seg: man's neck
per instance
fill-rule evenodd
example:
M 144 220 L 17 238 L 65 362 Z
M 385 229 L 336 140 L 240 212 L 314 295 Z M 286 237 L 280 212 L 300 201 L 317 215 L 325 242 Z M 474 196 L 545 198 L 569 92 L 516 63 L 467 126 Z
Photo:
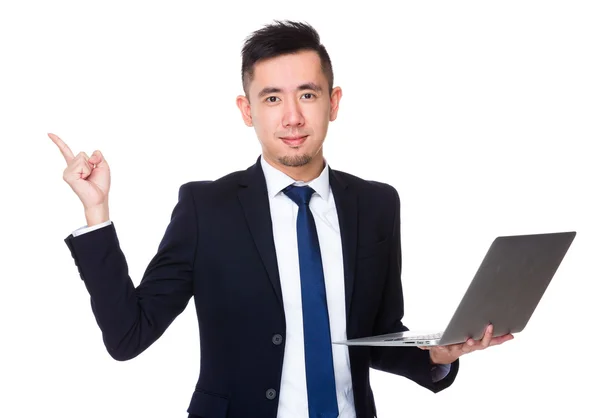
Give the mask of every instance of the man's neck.
M 267 163 L 296 181 L 308 182 L 318 177 L 319 177 L 325 166 L 325 161 L 322 155 L 315 156 L 308 164 L 301 166 L 295 167 L 283 165 L 277 161 L 273 161 L 263 155 L 263 157 Z

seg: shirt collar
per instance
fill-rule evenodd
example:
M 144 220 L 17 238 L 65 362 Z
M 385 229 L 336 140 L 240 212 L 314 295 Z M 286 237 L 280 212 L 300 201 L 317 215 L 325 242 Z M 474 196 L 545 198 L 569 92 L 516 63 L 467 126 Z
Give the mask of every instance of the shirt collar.
M 317 194 L 323 199 L 327 201 L 329 197 L 330 188 L 329 179 L 329 168 L 326 160 L 324 168 L 318 177 L 308 182 L 296 181 L 292 178 L 277 169 L 270 164 L 261 156 L 261 166 L 265 177 L 269 198 L 273 198 L 280 193 L 281 193 L 284 188 L 292 184 L 300 186 L 307 185 L 314 189 L 316 194 Z

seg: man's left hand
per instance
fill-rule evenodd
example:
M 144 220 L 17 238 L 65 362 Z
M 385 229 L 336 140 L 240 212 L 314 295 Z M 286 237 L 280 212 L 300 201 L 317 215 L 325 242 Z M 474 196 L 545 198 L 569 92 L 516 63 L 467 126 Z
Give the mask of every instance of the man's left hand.
M 419 346 L 421 349 L 430 351 L 430 356 L 432 364 L 449 364 L 453 362 L 463 355 L 474 351 L 481 350 L 495 345 L 499 345 L 514 338 L 512 334 L 508 334 L 501 336 L 493 337 L 493 325 L 489 324 L 482 339 L 477 341 L 470 338 L 463 343 L 447 345 L 445 346 Z

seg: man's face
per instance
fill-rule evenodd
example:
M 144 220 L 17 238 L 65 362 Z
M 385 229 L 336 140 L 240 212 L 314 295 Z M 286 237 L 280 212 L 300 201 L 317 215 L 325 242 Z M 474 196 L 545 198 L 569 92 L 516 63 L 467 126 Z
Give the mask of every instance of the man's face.
M 294 167 L 301 167 L 311 163 L 322 164 L 323 157 L 322 146 L 327 133 L 329 121 L 335 120 L 342 89 L 335 88 L 330 96 L 327 79 L 321 69 L 321 63 L 318 54 L 313 51 L 303 51 L 297 53 L 285 55 L 258 62 L 254 68 L 254 77 L 248 88 L 248 96 L 239 96 L 237 103 L 247 126 L 253 126 L 260 142 L 265 159 L 275 166 Z

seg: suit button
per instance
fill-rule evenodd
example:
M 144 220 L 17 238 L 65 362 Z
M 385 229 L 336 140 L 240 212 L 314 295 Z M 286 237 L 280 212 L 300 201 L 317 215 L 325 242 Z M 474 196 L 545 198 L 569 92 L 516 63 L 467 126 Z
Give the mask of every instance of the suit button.
M 283 342 L 283 338 L 281 334 L 275 334 L 272 338 L 272 343 L 275 345 L 279 345 Z
M 275 390 L 271 388 L 266 391 L 266 395 L 267 399 L 271 400 L 275 399 L 276 395 L 276 391 Z

